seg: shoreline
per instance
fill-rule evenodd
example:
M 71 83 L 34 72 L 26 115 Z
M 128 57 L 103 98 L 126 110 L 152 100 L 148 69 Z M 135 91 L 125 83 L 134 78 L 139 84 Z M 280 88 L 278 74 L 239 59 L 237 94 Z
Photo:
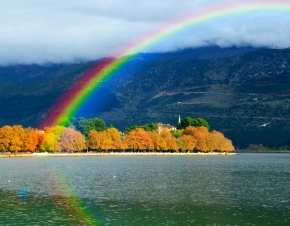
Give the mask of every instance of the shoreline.
M 278 151 L 280 150 L 274 151 L 276 150 L 270 151 L 245 151 L 239 150 L 235 152 L 238 153 L 290 153 L 290 151 L 289 150 L 283 151 Z
M 236 152 L 226 153 L 225 152 L 217 153 L 212 152 L 210 153 L 201 153 L 203 152 L 195 153 L 170 153 L 150 152 L 106 152 L 102 153 L 98 152 L 99 153 L 43 153 L 23 154 L 0 154 L 0 158 L 7 158 L 28 157 L 68 157 L 89 156 L 232 156 L 236 155 Z

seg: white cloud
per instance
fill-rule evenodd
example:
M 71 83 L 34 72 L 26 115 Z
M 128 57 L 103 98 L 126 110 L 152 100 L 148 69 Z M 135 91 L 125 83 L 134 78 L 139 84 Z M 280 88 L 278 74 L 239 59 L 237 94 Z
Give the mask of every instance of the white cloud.
M 69 1 L 53 0 L 0 0 L 0 65 L 22 63 L 71 62 L 78 60 L 92 60 L 109 55 L 119 48 L 144 34 L 171 19 L 185 15 L 189 12 L 198 12 L 205 7 L 212 7 L 221 3 L 226 4 L 230 0 L 182 0 L 166 0 L 162 1 L 150 0 L 143 1 L 125 0 L 73 0 Z M 145 51 L 167 51 L 182 48 L 213 44 L 223 46 L 238 45 L 270 46 L 274 45 L 281 48 L 290 46 L 290 28 L 290 19 L 289 12 L 266 12 L 262 13 L 251 13 L 235 15 L 213 20 L 185 30 L 169 37 L 151 46 Z M 240 2 L 245 5 L 246 0 Z

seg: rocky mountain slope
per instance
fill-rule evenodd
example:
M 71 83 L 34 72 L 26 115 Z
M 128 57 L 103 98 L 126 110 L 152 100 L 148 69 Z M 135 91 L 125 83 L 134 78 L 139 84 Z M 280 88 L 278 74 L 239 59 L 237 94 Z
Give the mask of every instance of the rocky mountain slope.
M 278 147 L 290 144 L 289 134 L 290 130 L 289 110 L 290 104 L 290 49 L 277 50 L 273 49 L 234 48 L 221 49 L 216 47 L 182 50 L 173 53 L 151 54 L 140 54 L 119 70 L 90 98 L 76 116 L 99 117 L 122 130 L 130 125 L 157 122 L 176 124 L 179 116 L 202 117 L 209 121 L 211 128 L 224 132 L 226 136 L 230 138 L 238 148 L 243 148 L 251 144 L 261 144 Z M 36 66 L 38 65 L 4 67 L 0 68 L 0 124 L 19 124 L 35 126 L 43 116 L 53 105 L 57 98 L 73 84 L 79 82 L 85 71 L 94 62 L 69 65 L 56 65 Z

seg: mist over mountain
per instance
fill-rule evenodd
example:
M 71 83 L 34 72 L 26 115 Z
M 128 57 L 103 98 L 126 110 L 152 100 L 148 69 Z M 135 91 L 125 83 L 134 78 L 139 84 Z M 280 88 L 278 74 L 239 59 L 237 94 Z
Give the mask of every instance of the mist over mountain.
M 210 123 L 211 127 L 224 133 L 228 138 L 232 139 L 235 146 L 242 149 L 250 144 L 261 144 L 278 147 L 290 144 L 290 139 L 288 135 L 290 131 L 289 109 L 290 105 L 290 65 L 290 49 L 257 49 L 248 47 L 236 48 L 205 47 L 196 49 L 186 49 L 174 52 L 150 54 L 143 53 L 134 58 L 118 71 L 94 93 L 75 116 L 94 117 L 99 117 L 105 120 L 109 126 L 111 124 L 123 131 L 129 125 L 157 122 L 177 124 L 178 116 L 203 117 Z M 41 120 L 48 114 L 55 103 L 62 94 L 68 91 L 73 84 L 80 82 L 85 72 L 94 62 L 74 64 L 22 65 L 0 67 L 0 125 L 12 124 L 19 124 L 36 127 Z

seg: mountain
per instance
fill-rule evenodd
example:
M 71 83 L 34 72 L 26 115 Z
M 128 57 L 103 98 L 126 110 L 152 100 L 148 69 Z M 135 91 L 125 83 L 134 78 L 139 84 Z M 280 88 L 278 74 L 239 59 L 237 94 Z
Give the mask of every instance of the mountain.
M 262 144 L 276 147 L 290 145 L 289 131 L 290 132 L 289 112 L 290 100 L 290 49 L 272 49 L 204 47 L 204 48 L 180 50 L 175 52 L 150 54 L 143 53 L 134 58 L 118 71 L 99 89 L 94 93 L 75 116 L 98 117 L 122 130 L 131 125 L 152 122 L 169 123 L 176 126 L 179 113 L 183 117 L 204 117 L 210 124 L 212 129 L 222 131 L 239 148 L 244 148 L 251 144 Z M 80 82 L 84 73 L 94 62 L 65 65 L 20 65 L 0 68 L 0 125 L 9 124 L 21 124 L 25 126 L 36 126 L 62 94 L 74 84 Z

